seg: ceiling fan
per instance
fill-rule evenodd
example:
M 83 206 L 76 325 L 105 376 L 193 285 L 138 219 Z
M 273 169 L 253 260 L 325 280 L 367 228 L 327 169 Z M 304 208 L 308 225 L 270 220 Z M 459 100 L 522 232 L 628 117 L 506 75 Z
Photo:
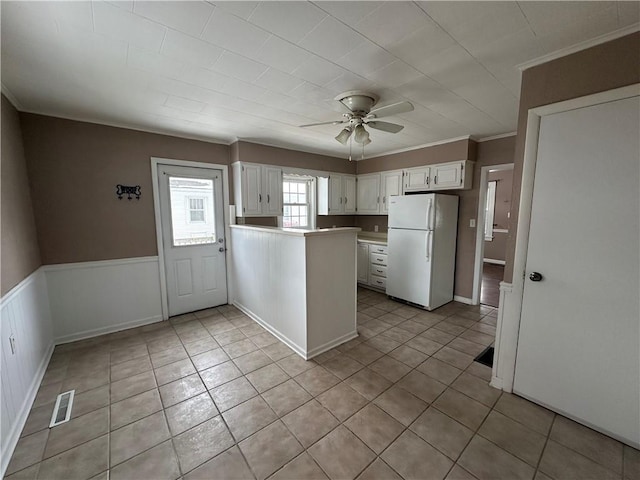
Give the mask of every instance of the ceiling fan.
M 378 118 L 404 113 L 415 109 L 410 102 L 404 101 L 371 110 L 380 99 L 376 94 L 360 91 L 349 91 L 338 95 L 334 98 L 348 111 L 344 115 L 342 120 L 301 125 L 300 127 L 309 127 L 323 125 L 349 124 L 334 138 L 345 146 L 353 134 L 352 140 L 364 146 L 372 142 L 364 125 L 371 128 L 391 133 L 398 133 L 405 127 L 391 122 L 378 121 Z

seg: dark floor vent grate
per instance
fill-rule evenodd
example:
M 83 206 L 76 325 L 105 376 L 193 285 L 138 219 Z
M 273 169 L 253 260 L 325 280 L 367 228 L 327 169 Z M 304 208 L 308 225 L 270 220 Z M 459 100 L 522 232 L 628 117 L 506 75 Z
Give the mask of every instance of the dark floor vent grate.
M 488 347 L 482 352 L 474 359 L 476 362 L 480 363 L 489 367 L 493 367 L 494 350 L 494 346 Z
M 58 395 L 49 427 L 51 428 L 69 421 L 71 414 L 74 398 L 75 390 L 71 390 Z

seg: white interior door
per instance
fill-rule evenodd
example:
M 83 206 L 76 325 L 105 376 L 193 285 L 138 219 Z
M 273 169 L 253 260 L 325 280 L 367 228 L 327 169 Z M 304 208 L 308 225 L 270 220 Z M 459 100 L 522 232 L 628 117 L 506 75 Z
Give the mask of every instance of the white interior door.
M 170 316 L 203 309 L 227 303 L 226 265 L 223 208 L 222 170 L 160 165 L 158 169 L 161 218 L 169 313 Z
M 640 200 L 639 98 L 636 97 L 546 116 L 541 119 L 524 288 L 514 384 L 514 391 L 603 432 L 636 446 L 640 445 L 640 337 L 639 284 L 640 246 L 639 234 Z M 542 280 L 529 279 L 533 272 L 541 273 Z

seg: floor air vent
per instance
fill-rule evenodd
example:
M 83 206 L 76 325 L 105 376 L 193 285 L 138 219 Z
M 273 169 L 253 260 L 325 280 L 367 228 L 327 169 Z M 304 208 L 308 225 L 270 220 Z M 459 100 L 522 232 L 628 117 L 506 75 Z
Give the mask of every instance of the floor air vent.
M 51 428 L 69 421 L 72 409 L 75 390 L 71 390 L 58 395 L 49 427 Z

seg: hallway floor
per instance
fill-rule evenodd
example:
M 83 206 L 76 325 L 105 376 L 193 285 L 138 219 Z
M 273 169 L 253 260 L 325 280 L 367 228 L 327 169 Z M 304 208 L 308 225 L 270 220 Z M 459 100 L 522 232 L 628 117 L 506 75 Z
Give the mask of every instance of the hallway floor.
M 500 283 L 504 277 L 504 265 L 499 265 L 487 263 L 483 263 L 481 291 L 481 304 L 498 308 L 499 304 L 499 299 L 500 293 L 499 289 Z
M 496 309 L 451 303 L 431 313 L 387 300 L 386 296 L 359 288 L 358 297 L 358 338 L 306 362 L 232 305 L 177 317 L 164 322 L 57 347 L 54 353 L 8 469 L 9 479 L 249 479 L 483 479 L 640 479 L 640 452 L 518 397 L 489 387 L 491 370 L 472 359 L 495 339 Z M 57 394 L 75 388 L 72 420 L 51 429 L 47 428 Z

